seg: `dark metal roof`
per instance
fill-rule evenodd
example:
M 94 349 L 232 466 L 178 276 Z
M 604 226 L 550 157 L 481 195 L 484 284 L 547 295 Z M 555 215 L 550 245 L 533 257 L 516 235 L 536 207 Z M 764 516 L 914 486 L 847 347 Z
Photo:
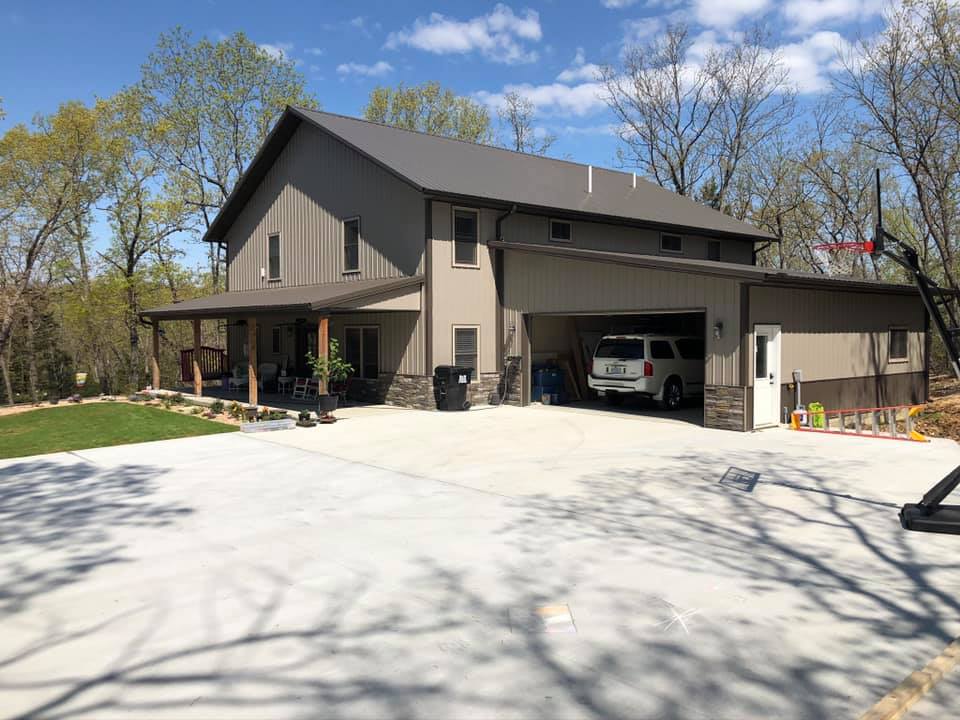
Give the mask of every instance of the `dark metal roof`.
M 423 275 L 413 277 L 377 279 L 271 289 L 244 291 L 233 291 L 179 302 L 143 311 L 141 316 L 158 319 L 215 318 L 251 311 L 295 311 L 306 312 L 324 310 L 353 309 L 357 300 L 374 299 L 392 290 L 423 285 Z
M 220 241 L 299 123 L 306 121 L 327 132 L 424 193 L 511 205 L 530 211 L 554 211 L 611 220 L 749 240 L 768 241 L 775 237 L 750 225 L 638 177 L 633 188 L 633 174 L 594 167 L 592 171 L 592 192 L 587 192 L 588 165 L 554 159 L 407 130 L 345 116 L 298 108 L 287 109 L 203 239 Z
M 669 270 L 737 279 L 755 283 L 817 289 L 838 289 L 885 293 L 914 295 L 918 293 L 915 286 L 894 284 L 873 280 L 820 274 L 742 264 L 696 259 L 599 251 L 549 245 L 537 245 L 495 241 L 490 241 L 489 246 L 498 249 L 541 254 L 573 259 L 612 263 L 652 269 Z

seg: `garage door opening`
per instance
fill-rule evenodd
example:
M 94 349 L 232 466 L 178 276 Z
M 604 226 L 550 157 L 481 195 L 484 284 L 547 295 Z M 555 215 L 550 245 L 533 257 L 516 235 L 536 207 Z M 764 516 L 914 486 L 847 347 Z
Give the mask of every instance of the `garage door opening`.
M 530 318 L 531 375 L 530 400 L 547 404 L 557 404 L 572 408 L 669 419 L 704 425 L 703 396 L 705 369 L 705 314 L 701 312 L 674 312 L 601 315 L 535 315 Z

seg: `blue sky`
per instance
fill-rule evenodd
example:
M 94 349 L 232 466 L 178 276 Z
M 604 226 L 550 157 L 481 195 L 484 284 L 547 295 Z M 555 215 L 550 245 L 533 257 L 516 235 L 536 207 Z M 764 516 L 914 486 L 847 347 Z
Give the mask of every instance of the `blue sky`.
M 15 122 L 28 122 L 35 112 L 52 112 L 60 101 L 106 96 L 137 79 L 139 67 L 161 32 L 179 23 L 196 35 L 215 36 L 241 30 L 270 52 L 282 52 L 297 63 L 324 109 L 357 116 L 375 84 L 415 83 L 433 79 L 494 107 L 502 93 L 515 88 L 537 104 L 540 124 L 559 138 L 550 154 L 605 166 L 614 165 L 617 142 L 611 131 L 611 118 L 598 94 L 594 76 L 597 65 L 616 62 L 624 47 L 648 39 L 670 22 L 685 21 L 692 27 L 695 53 L 721 46 L 751 22 L 765 21 L 803 99 L 813 100 L 827 88 L 838 48 L 860 36 L 878 31 L 886 3 L 881 0 L 606 0 L 508 2 L 348 2 L 279 3 L 211 0 L 140 2 L 67 2 L 4 0 L 0 6 L 0 92 L 8 117 L 0 122 L 0 132 Z

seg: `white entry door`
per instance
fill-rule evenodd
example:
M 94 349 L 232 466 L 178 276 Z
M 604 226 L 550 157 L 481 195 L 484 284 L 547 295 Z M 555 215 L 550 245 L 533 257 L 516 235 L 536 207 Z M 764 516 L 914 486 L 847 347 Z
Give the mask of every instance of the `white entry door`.
M 776 425 L 779 421 L 780 389 L 780 325 L 756 325 L 754 331 L 754 360 L 753 364 L 754 390 L 754 428 Z

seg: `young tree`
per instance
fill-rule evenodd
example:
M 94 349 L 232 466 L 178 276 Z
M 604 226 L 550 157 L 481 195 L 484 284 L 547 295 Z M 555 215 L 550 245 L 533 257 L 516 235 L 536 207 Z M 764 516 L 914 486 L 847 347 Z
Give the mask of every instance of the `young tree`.
M 498 115 L 502 124 L 506 125 L 509 134 L 505 146 L 515 151 L 539 155 L 544 155 L 556 140 L 556 136 L 551 134 L 542 134 L 538 135 L 534 126 L 535 118 L 535 106 L 529 99 L 514 91 L 505 94 L 503 104 L 498 110 Z
M 215 42 L 205 38 L 193 43 L 189 33 L 179 27 L 162 35 L 143 67 L 141 79 L 136 89 L 141 94 L 147 145 L 164 168 L 166 191 L 188 207 L 204 231 L 208 228 L 273 124 L 287 105 L 316 107 L 316 100 L 305 91 L 305 80 L 292 61 L 268 54 L 240 32 Z M 221 261 L 219 248 L 212 243 L 209 247 L 211 271 L 215 287 L 219 286 Z
M 492 142 L 493 137 L 489 112 L 485 107 L 466 97 L 458 96 L 449 89 L 442 88 L 438 82 L 433 81 L 409 87 L 401 83 L 395 88 L 379 86 L 372 90 L 363 113 L 365 119 L 407 129 L 484 144 Z

